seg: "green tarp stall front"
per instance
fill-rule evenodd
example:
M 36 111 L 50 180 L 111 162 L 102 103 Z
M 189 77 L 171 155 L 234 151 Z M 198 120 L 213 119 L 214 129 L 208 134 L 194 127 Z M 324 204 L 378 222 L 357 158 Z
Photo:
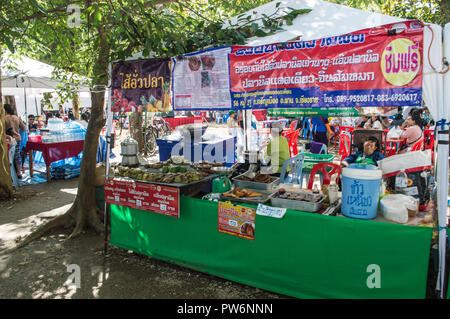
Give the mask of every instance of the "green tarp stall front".
M 312 116 L 333 117 L 359 117 L 358 109 L 351 107 L 347 108 L 343 107 L 334 107 L 329 108 L 321 107 L 317 107 L 315 108 L 272 108 L 268 109 L 268 116 L 275 117 L 308 117 Z
M 411 226 L 333 216 L 327 216 L 298 211 L 288 210 L 282 219 L 256 215 L 254 241 L 218 232 L 218 202 L 180 196 L 180 219 L 146 211 L 111 205 L 111 235 L 109 244 L 240 283 L 286 295 L 299 298 L 425 298 L 432 228 Z

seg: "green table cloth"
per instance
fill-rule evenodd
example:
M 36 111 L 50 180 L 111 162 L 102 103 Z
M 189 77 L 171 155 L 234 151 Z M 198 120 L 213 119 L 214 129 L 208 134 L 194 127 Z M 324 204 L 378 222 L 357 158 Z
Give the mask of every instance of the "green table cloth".
M 182 196 L 180 200 L 180 219 L 146 211 L 111 205 L 111 234 L 109 244 L 240 283 L 299 298 L 425 298 L 427 275 L 432 232 L 431 228 L 386 223 L 288 210 L 282 219 L 256 215 L 254 240 L 249 240 L 218 232 L 218 203 Z

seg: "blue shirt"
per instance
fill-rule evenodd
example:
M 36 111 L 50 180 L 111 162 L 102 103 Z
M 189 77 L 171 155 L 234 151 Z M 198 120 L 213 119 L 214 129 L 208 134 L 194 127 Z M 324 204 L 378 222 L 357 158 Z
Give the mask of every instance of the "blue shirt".
M 359 157 L 359 161 L 365 162 L 371 165 L 373 161 L 373 165 L 378 166 L 377 161 L 384 159 L 384 155 L 379 151 L 375 151 L 370 155 L 366 155 L 365 158 L 363 152 L 355 152 L 350 155 L 343 160 L 349 164 L 357 162 L 357 161 Z
M 312 132 L 327 132 L 327 129 L 324 123 L 328 123 L 328 118 L 326 117 L 317 117 L 312 117 L 311 125 L 312 127 Z M 323 119 L 323 122 L 322 120 Z

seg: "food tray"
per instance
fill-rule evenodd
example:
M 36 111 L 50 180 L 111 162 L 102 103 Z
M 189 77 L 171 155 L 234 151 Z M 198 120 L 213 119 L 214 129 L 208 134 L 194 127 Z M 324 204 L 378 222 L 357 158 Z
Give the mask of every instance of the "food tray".
M 264 183 L 249 181 L 247 181 L 239 179 L 241 177 L 245 174 L 245 173 L 232 178 L 232 180 L 235 186 L 240 188 L 241 189 L 246 188 L 244 189 L 257 190 L 263 190 L 270 191 L 274 190 L 275 186 L 278 185 L 279 178 L 271 176 L 272 180 L 273 179 L 271 183 Z
M 271 205 L 275 207 L 280 207 L 289 209 L 294 210 L 310 212 L 316 212 L 320 210 L 322 208 L 324 199 L 327 197 L 323 195 L 319 195 L 322 197 L 318 202 L 312 202 L 296 200 L 286 199 L 281 198 L 277 197 L 271 197 Z
M 244 188 L 246 189 L 257 192 L 263 194 L 263 196 L 255 197 L 249 198 L 251 197 L 236 198 L 224 196 L 220 193 L 220 200 L 225 201 L 237 202 L 251 204 L 257 205 L 257 204 L 261 203 L 263 204 L 269 201 L 276 192 L 272 191 L 272 192 L 257 190 L 248 188 Z

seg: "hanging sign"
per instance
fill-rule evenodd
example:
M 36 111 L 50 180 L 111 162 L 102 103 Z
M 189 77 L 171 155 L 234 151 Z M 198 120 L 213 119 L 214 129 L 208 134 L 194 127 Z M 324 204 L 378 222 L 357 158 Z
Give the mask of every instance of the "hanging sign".
M 340 108 L 334 107 L 327 108 L 323 107 L 319 107 L 317 108 L 278 108 L 268 109 L 268 116 L 275 117 L 308 117 L 312 116 L 333 117 L 359 117 L 358 108 L 350 108 L 344 107 Z
M 255 47 L 233 47 L 229 57 L 230 68 L 232 107 L 237 109 L 256 108 L 365 107 L 374 106 L 420 106 L 422 101 L 423 37 L 423 28 L 418 21 L 407 21 L 401 23 L 385 25 L 380 27 L 362 30 L 349 34 L 308 41 L 292 42 L 281 44 L 272 44 Z
M 195 53 L 173 58 L 174 65 L 173 72 L 173 80 L 174 110 L 197 110 L 206 109 L 210 110 L 219 109 L 229 109 L 231 105 L 230 81 L 228 56 L 231 51 L 231 47 L 224 47 Z
M 218 202 L 218 230 L 219 232 L 243 238 L 251 240 L 254 240 L 255 236 L 255 223 L 256 209 L 237 205 L 234 205 L 229 202 Z
M 105 202 L 109 204 L 113 204 L 130 208 L 139 209 L 179 218 L 179 189 L 160 185 L 142 183 L 131 181 L 125 181 L 113 179 L 105 180 L 104 191 L 105 189 Z
M 170 98 L 170 76 L 171 62 L 169 58 L 155 58 L 152 59 L 125 61 L 112 63 L 112 87 L 111 108 L 112 112 L 134 112 L 138 111 L 159 112 L 168 112 L 172 110 Z

